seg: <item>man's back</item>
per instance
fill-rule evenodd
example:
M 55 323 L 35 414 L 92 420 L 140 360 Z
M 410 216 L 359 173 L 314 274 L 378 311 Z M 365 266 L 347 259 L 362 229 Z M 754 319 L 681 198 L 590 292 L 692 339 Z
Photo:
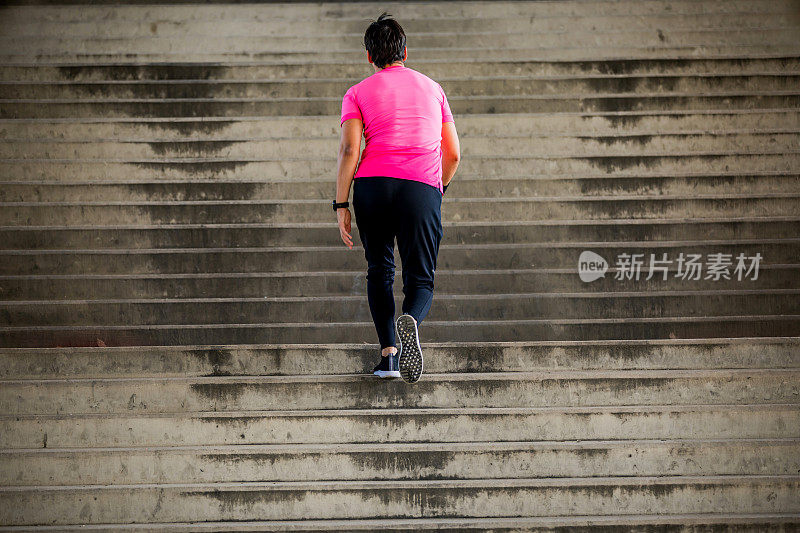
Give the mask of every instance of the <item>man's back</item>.
M 384 68 L 353 86 L 348 90 L 343 99 L 341 122 L 351 118 L 361 119 L 364 125 L 364 135 L 366 144 L 355 178 L 370 176 L 384 176 L 408 179 L 427 183 L 441 190 L 441 137 L 442 123 L 454 121 L 447 99 L 440 85 L 423 74 L 401 65 Z

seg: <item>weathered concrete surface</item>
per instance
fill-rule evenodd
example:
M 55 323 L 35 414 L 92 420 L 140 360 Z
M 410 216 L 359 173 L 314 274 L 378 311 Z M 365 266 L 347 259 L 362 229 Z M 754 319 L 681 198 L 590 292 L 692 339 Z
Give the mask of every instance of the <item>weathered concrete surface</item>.
M 800 261 L 800 111 L 800 4 L 794 0 L 592 2 L 414 2 L 390 6 L 409 34 L 409 65 L 442 83 L 456 116 L 464 158 L 443 206 L 445 237 L 437 270 L 437 298 L 422 331 L 426 373 L 414 387 L 369 377 L 378 352 L 366 303 L 363 250 L 342 248 L 330 211 L 341 93 L 370 72 L 360 41 L 365 21 L 387 8 L 373 3 L 6 6 L 0 31 L 0 442 L 0 529 L 166 531 L 240 530 L 469 531 L 795 531 L 800 523 Z M 680 279 L 673 263 L 666 279 L 615 280 L 614 256 L 629 253 L 762 254 L 758 280 Z M 576 276 L 577 255 L 588 248 L 612 262 L 605 277 L 588 284 Z
M 4 379 L 30 379 L 128 377 L 252 376 L 261 375 L 269 376 L 334 375 L 368 372 L 374 365 L 375 347 L 363 344 L 355 345 L 290 344 L 286 345 L 246 345 L 143 347 L 9 348 L 0 349 L 0 376 Z M 552 342 L 547 341 L 479 343 L 423 343 L 426 355 L 426 368 L 433 373 L 456 372 L 491 372 L 583 370 L 712 369 L 718 368 L 761 369 L 797 368 L 800 364 L 800 341 L 796 338 L 738 338 L 734 339 L 693 339 L 578 341 Z
M 27 415 L 58 413 L 80 414 L 89 413 L 174 413 L 182 410 L 210 411 L 280 410 L 289 404 L 295 409 L 433 408 L 480 407 L 538 407 L 628 405 L 633 402 L 639 405 L 728 404 L 790 403 L 800 398 L 800 371 L 793 369 L 779 370 L 720 370 L 570 371 L 446 374 L 426 373 L 424 381 L 410 391 L 400 380 L 387 383 L 377 382 L 371 375 L 250 377 L 226 376 L 195 378 L 113 378 L 82 380 L 9 380 L 0 382 L 0 411 Z
M 189 483 L 252 481 L 303 481 L 349 479 L 359 480 L 545 478 L 579 476 L 591 471 L 595 476 L 734 475 L 743 471 L 756 472 L 763 475 L 785 475 L 795 473 L 800 466 L 800 439 L 782 439 L 571 441 L 448 443 L 334 444 L 305 445 L 189 446 L 174 447 L 42 449 L 0 453 L 0 477 L 3 485 L 70 485 L 169 482 L 179 479 Z
M 402 409 L 205 412 L 167 414 L 111 415 L 17 415 L 0 418 L 0 444 L 4 448 L 74 447 L 322 443 L 523 441 L 603 439 L 748 438 L 800 438 L 800 408 L 795 404 L 763 404 L 759 405 L 713 405 L 509 408 Z
M 799 513 L 800 509 L 796 494 L 800 487 L 800 476 L 681 476 L 674 477 L 594 478 L 571 478 L 536 480 L 481 480 L 346 482 L 317 482 L 180 484 L 131 486 L 80 486 L 70 490 L 20 487 L 0 491 L 0 519 L 9 524 L 94 522 L 115 523 L 132 521 L 241 520 L 366 518 L 403 516 L 422 517 L 463 516 L 467 517 L 550 516 L 581 512 L 595 514 L 639 514 L 658 506 L 665 513 L 711 513 L 733 500 L 738 502 L 740 513 L 763 513 L 781 511 Z

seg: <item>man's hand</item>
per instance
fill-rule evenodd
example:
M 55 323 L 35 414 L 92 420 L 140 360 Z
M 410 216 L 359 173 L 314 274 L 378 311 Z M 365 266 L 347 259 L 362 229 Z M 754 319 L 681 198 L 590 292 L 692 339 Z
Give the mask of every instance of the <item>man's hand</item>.
M 337 211 L 337 216 L 341 239 L 348 248 L 352 249 L 353 245 L 351 233 L 351 214 L 349 209 L 345 208 L 339 208 Z

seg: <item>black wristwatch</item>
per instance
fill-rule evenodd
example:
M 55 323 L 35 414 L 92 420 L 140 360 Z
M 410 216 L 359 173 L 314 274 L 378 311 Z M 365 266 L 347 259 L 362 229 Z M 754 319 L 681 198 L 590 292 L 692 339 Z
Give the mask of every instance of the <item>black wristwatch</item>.
M 335 200 L 332 202 L 333 210 L 335 211 L 340 208 L 347 208 L 349 207 L 349 203 L 348 201 L 342 202 L 338 202 L 338 204 Z

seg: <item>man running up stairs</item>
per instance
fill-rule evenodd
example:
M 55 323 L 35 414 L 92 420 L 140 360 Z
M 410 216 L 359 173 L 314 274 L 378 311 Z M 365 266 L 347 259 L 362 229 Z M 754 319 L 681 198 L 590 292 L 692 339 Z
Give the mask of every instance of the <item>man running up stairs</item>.
M 0 525 L 8 530 L 372 530 L 535 531 L 681 530 L 788 531 L 800 524 L 800 283 L 799 120 L 800 21 L 796 1 L 586 1 L 551 2 L 275 3 L 78 5 L 5 5 L 0 33 L 0 361 Z M 426 371 L 415 385 L 371 376 L 378 350 L 367 302 L 363 249 L 342 247 L 331 210 L 342 95 L 371 72 L 362 43 L 365 23 L 387 10 L 408 33 L 408 65 L 442 84 L 458 126 L 462 152 L 457 179 L 442 203 L 443 236 L 436 273 L 436 299 L 421 328 Z

